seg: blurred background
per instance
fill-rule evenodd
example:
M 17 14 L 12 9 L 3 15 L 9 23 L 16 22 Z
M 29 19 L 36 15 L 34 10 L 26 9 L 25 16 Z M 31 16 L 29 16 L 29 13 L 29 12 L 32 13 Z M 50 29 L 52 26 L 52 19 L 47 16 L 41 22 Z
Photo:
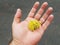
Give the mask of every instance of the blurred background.
M 43 2 L 47 2 L 50 4 L 48 5 L 54 8 L 54 9 L 53 13 L 55 17 L 54 18 L 53 22 L 52 23 L 45 32 L 41 40 L 38 44 L 39 45 L 60 45 L 60 0 L 0 0 L 0 45 L 8 45 L 9 40 L 10 42 L 11 36 L 11 29 L 12 31 L 11 27 L 13 19 L 14 16 L 17 9 L 17 8 L 21 8 L 22 10 L 23 15 L 22 16 L 22 20 L 24 20 L 28 14 L 28 13 L 32 7 L 35 2 L 38 1 L 39 1 L 41 5 Z

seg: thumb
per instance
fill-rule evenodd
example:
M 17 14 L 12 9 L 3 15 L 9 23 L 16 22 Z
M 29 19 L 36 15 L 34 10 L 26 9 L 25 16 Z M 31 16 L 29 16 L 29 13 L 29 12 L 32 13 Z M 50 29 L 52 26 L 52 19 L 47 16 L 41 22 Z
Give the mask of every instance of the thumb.
M 21 21 L 21 16 L 22 14 L 21 9 L 17 9 L 16 13 L 14 17 L 14 21 L 18 23 Z

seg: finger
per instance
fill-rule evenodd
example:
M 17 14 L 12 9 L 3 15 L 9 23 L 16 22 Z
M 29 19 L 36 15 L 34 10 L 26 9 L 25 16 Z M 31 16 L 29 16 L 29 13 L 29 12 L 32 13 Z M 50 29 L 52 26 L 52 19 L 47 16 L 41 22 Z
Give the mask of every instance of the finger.
M 14 20 L 15 22 L 19 23 L 21 19 L 21 16 L 22 14 L 20 9 L 17 9 L 17 11 L 15 15 Z
M 46 8 L 47 8 L 48 4 L 47 2 L 44 2 L 38 12 L 37 13 L 36 12 L 35 19 L 39 19 L 43 13 Z
M 51 13 L 52 13 L 53 9 L 52 7 L 49 7 L 45 13 L 43 15 L 40 20 L 43 25 L 44 22 Z
M 53 15 L 50 15 L 43 25 L 42 24 L 42 29 L 45 30 L 46 30 L 48 26 L 49 26 L 52 21 L 54 17 Z
M 29 14 L 28 13 L 28 17 L 33 17 L 39 5 L 39 2 L 36 2 L 33 6 Z
M 38 38 L 41 38 L 45 31 L 52 21 L 54 17 L 53 15 L 50 15 L 43 25 L 37 30 L 36 31 L 37 35 L 38 33 L 40 37 Z

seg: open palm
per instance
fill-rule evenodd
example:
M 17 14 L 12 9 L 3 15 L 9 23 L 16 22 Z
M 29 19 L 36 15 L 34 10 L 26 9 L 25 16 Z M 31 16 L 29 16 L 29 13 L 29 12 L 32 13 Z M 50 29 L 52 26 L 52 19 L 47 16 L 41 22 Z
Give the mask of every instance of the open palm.
M 37 12 L 36 14 L 36 11 L 39 5 L 39 2 L 36 2 L 33 6 L 30 12 L 27 17 L 24 21 L 21 21 L 21 16 L 22 14 L 20 9 L 17 9 L 17 11 L 14 18 L 12 25 L 12 32 L 13 40 L 15 44 L 16 45 L 36 45 L 40 40 L 44 32 L 50 24 L 54 16 L 51 14 L 53 10 L 52 7 L 49 7 L 45 13 L 44 12 L 48 5 L 48 3 L 46 2 L 43 3 L 40 8 Z M 41 21 L 42 24 L 40 28 L 34 31 L 33 32 L 28 29 L 28 24 L 30 20 L 34 20 L 35 19 L 39 21 Z

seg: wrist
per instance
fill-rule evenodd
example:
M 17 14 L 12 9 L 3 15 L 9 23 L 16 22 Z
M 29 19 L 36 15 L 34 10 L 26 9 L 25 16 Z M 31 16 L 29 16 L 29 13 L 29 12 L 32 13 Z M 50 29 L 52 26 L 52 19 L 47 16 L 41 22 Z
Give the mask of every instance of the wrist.
M 15 39 L 11 41 L 9 45 L 26 45 L 21 41 L 19 41 Z
M 15 40 L 13 40 L 8 44 L 11 45 L 32 45 L 30 44 L 24 44 L 23 42 Z
M 8 44 L 11 45 L 16 45 L 13 40 Z

